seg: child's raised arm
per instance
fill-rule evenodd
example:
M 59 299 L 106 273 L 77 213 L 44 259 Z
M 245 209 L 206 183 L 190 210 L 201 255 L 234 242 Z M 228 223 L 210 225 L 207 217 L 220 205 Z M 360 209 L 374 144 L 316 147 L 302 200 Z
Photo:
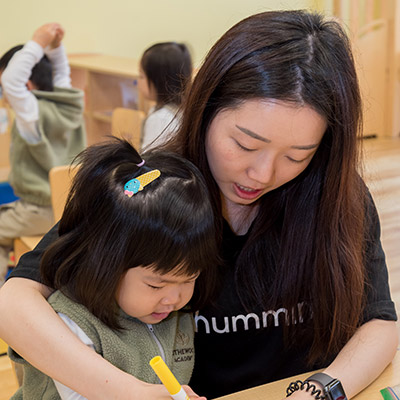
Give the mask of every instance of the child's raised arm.
M 50 289 L 34 281 L 22 278 L 10 278 L 0 290 L 0 336 L 23 357 L 33 365 L 51 377 L 90 399 L 100 400 L 104 399 L 133 400 L 151 399 L 156 400 L 167 400 L 171 399 L 163 385 L 154 385 L 143 382 L 115 367 L 80 341 L 61 320 L 47 302 L 46 298 L 50 293 Z M 204 399 L 197 396 L 186 386 L 185 389 L 192 399 Z
M 62 39 L 63 35 L 63 30 L 60 24 L 56 23 L 51 23 L 40 26 L 34 33 L 31 39 L 44 48 L 51 45 L 52 48 L 57 47 L 60 43 Z

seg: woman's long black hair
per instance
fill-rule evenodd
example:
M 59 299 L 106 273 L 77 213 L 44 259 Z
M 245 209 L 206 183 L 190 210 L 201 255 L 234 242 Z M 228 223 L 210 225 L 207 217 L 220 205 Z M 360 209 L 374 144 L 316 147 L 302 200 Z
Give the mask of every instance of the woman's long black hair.
M 360 324 L 363 310 L 365 277 L 364 264 L 367 241 L 367 191 L 358 173 L 358 141 L 361 131 L 361 103 L 358 82 L 350 43 L 346 34 L 337 21 L 324 19 L 321 15 L 302 11 L 273 11 L 254 15 L 243 20 L 226 32 L 211 49 L 194 80 L 183 106 L 183 119 L 180 130 L 174 139 L 166 147 L 179 152 L 197 165 L 202 172 L 211 191 L 219 238 L 222 238 L 222 213 L 220 191 L 211 173 L 206 156 L 206 136 L 211 122 L 220 111 L 237 107 L 247 100 L 266 100 L 281 101 L 296 107 L 310 106 L 327 121 L 327 128 L 319 148 L 305 171 L 289 183 L 263 196 L 259 201 L 260 207 L 247 241 L 236 262 L 238 291 L 243 303 L 249 307 L 256 304 L 266 307 L 281 306 L 297 311 L 299 303 L 306 302 L 312 310 L 313 338 L 310 360 L 324 357 L 340 350 Z M 293 329 L 301 330 L 300 324 Z

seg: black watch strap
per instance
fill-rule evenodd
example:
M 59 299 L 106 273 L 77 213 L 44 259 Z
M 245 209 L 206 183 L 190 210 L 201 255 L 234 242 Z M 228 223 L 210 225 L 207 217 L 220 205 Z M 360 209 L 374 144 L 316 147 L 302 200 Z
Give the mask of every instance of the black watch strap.
M 316 373 L 305 380 L 308 382 L 312 381 L 320 383 L 323 387 L 323 392 L 326 400 L 347 400 L 347 397 L 341 384 L 339 380 L 328 375 L 324 373 Z
M 319 383 L 324 387 L 328 386 L 328 385 L 335 379 L 330 376 L 324 373 L 316 373 L 305 380 L 310 381 L 315 381 Z

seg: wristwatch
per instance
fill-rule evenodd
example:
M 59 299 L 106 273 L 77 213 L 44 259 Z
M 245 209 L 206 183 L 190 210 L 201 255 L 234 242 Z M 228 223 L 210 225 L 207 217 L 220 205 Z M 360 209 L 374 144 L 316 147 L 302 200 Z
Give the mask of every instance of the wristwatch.
M 323 389 L 323 394 L 327 400 L 348 400 L 340 381 L 337 379 L 333 378 L 328 375 L 324 373 L 316 373 L 305 380 L 307 381 L 313 381 L 317 382 L 322 385 Z

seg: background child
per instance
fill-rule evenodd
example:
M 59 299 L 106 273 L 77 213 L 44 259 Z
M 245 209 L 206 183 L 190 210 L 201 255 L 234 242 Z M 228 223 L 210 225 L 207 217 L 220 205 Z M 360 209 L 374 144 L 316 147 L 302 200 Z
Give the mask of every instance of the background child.
M 138 84 L 139 89 L 144 97 L 149 100 L 157 102 L 155 106 L 151 108 L 149 114 L 144 123 L 141 135 L 142 145 L 142 149 L 151 144 L 153 145 L 162 143 L 166 141 L 171 133 L 175 132 L 179 124 L 178 108 L 181 103 L 183 93 L 187 85 L 191 81 L 192 71 L 192 63 L 190 53 L 185 45 L 172 42 L 166 42 L 162 43 L 158 43 L 148 48 L 143 54 L 140 64 L 140 74 Z
M 41 26 L 35 31 L 31 40 L 24 45 L 17 46 L 9 50 L 0 60 L 0 77 L 3 93 L 15 113 L 15 120 L 11 133 L 10 172 L 9 181 L 19 200 L 0 207 L 0 286 L 4 279 L 7 267 L 8 254 L 12 247 L 14 238 L 24 235 L 42 235 L 52 226 L 53 222 L 48 175 L 50 169 L 55 166 L 68 164 L 85 146 L 85 133 L 83 123 L 83 91 L 71 88 L 70 70 L 62 41 L 64 34 L 63 28 L 57 22 Z
M 119 368 L 148 383 L 159 383 L 158 379 L 148 364 L 154 355 L 161 355 L 181 383 L 188 383 L 194 363 L 194 321 L 191 312 L 177 312 L 189 302 L 195 289 L 191 305 L 195 309 L 207 299 L 213 286 L 217 251 L 214 230 L 214 219 L 206 185 L 196 167 L 178 155 L 156 152 L 147 155 L 145 163 L 128 142 L 116 139 L 111 142 L 89 147 L 77 158 L 82 162 L 74 181 L 59 227 L 60 236 L 44 254 L 41 265 L 41 275 L 44 283 L 58 289 L 49 299 L 50 303 L 76 335 L 89 346 Z M 51 379 L 26 363 L 24 367 L 24 382 L 13 398 L 43 399 L 56 392 L 56 386 L 62 398 L 74 392 L 57 382 L 55 387 Z M 149 386 L 141 398 L 153 398 L 155 390 L 169 398 L 164 386 Z M 11 358 L 17 362 L 25 363 L 15 352 L 10 351 Z

